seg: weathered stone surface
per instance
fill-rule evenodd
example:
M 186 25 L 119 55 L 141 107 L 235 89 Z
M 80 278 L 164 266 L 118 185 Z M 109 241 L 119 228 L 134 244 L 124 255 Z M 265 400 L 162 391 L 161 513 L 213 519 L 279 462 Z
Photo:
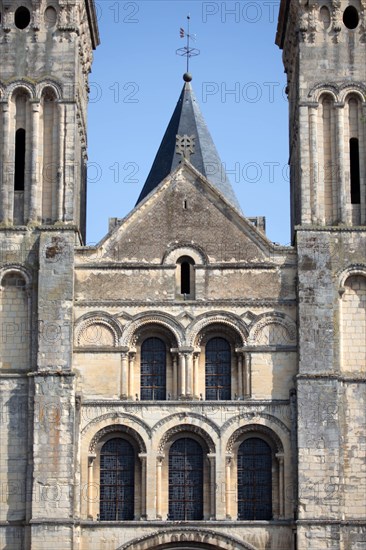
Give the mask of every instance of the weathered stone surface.
M 0 146 L 0 438 L 0 550 L 140 550 L 185 547 L 225 550 L 363 550 L 366 546 L 366 380 L 366 261 L 365 110 L 366 92 L 364 0 L 351 3 L 359 12 L 360 24 L 352 31 L 342 21 L 349 2 L 281 2 L 278 42 L 283 49 L 289 83 L 294 247 L 278 247 L 237 210 L 186 160 L 123 220 L 114 220 L 107 235 L 97 247 L 80 246 L 84 222 L 87 78 L 98 37 L 91 0 L 51 2 L 57 9 L 52 27 L 43 16 L 43 3 L 32 3 L 32 24 L 23 31 L 14 27 L 12 3 L 0 0 Z M 203 519 L 198 521 L 169 521 L 169 452 L 179 438 L 192 438 L 203 450 Z M 120 437 L 131 445 L 134 455 L 134 495 L 130 521 L 100 521 L 101 450 L 105 442 Z M 265 521 L 238 520 L 239 446 L 250 438 L 260 438 L 270 449 L 272 520 Z M 143 344 L 149 337 L 161 340 L 165 353 L 165 399 L 142 399 Z M 228 347 L 229 393 L 224 400 L 210 400 L 206 372 L 211 338 L 224 338 Z M 37 157 L 43 168 L 28 171 L 24 191 L 17 191 L 6 167 L 14 165 L 15 130 L 26 123 L 30 142 L 28 168 Z M 360 197 L 351 184 L 350 139 L 358 139 L 360 158 Z M 44 164 L 56 160 L 49 181 L 44 179 Z

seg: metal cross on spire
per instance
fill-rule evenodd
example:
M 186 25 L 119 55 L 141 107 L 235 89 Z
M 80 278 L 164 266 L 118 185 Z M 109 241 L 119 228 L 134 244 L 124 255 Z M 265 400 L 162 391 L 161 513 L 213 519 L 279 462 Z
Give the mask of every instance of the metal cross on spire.
M 186 32 L 181 26 L 180 31 L 180 38 L 187 38 L 187 45 L 184 47 L 176 50 L 176 54 L 181 56 L 185 56 L 187 59 L 186 69 L 186 73 L 183 78 L 188 82 L 193 79 L 189 73 L 189 61 L 191 57 L 200 55 L 200 50 L 191 47 L 191 41 L 196 39 L 195 35 L 190 34 L 190 14 L 187 17 L 187 28 Z

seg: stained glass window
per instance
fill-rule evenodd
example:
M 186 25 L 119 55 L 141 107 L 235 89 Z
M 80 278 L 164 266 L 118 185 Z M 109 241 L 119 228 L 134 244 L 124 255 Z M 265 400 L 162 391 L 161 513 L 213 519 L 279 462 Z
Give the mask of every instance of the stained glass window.
M 169 457 L 169 520 L 203 520 L 203 451 L 201 445 L 193 439 L 187 438 L 181 438 L 174 442 L 170 448 Z
M 224 338 L 216 337 L 207 342 L 205 353 L 206 359 L 205 372 L 206 370 L 206 400 L 227 400 L 231 399 L 231 351 L 229 343 Z
M 239 447 L 238 456 L 238 519 L 243 520 L 268 520 L 272 519 L 272 452 L 270 446 L 263 439 L 253 437 L 245 440 Z
M 102 446 L 100 457 L 100 521 L 134 520 L 134 483 L 135 453 L 133 447 L 128 441 L 121 438 L 115 438 L 108 441 Z
M 141 347 L 141 400 L 166 400 L 166 346 L 164 342 L 158 338 L 152 337 L 144 341 Z

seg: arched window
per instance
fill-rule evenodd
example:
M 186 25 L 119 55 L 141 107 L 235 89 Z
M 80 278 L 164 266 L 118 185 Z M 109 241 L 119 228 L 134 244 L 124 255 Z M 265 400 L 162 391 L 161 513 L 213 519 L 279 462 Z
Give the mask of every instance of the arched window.
M 344 292 L 342 297 L 341 318 L 342 365 L 342 370 L 350 372 L 366 373 L 366 277 L 360 274 L 355 274 L 348 277 L 344 284 Z
M 100 457 L 100 521 L 109 521 L 134 520 L 134 487 L 135 453 L 131 443 L 124 439 L 120 438 L 115 438 L 107 441 L 102 447 Z
M 31 344 L 30 331 L 30 324 L 29 297 L 26 290 L 27 284 L 22 274 L 16 271 L 10 271 L 1 279 L 0 296 L 0 327 L 2 327 L 2 336 L 0 336 L 0 368 L 8 369 L 23 370 L 30 369 L 30 348 Z
M 24 191 L 25 177 L 25 164 L 26 142 L 26 133 L 23 128 L 19 128 L 16 132 L 15 137 L 15 160 L 14 183 L 14 191 Z
M 203 520 L 203 451 L 201 445 L 195 440 L 188 438 L 182 438 L 177 440 L 171 445 L 169 453 L 169 519 L 177 521 L 192 520 Z
M 360 169 L 359 146 L 359 140 L 356 138 L 350 138 L 350 168 L 351 190 L 351 204 L 360 204 L 360 196 L 361 198 L 360 189 Z
M 181 294 L 185 294 L 189 295 L 190 293 L 191 288 L 190 283 L 190 264 L 186 261 L 185 261 L 181 263 Z
M 141 400 L 166 400 L 166 345 L 160 338 L 152 337 L 144 341 L 141 347 Z
M 320 122 L 318 130 L 320 142 L 319 153 L 318 151 L 320 164 L 319 168 L 319 177 L 320 181 L 318 198 L 321 211 L 320 214 L 324 224 L 333 224 L 337 209 L 335 202 L 334 190 L 336 187 L 337 175 L 335 159 L 334 116 L 335 118 L 334 101 L 330 95 L 324 95 L 321 101 L 319 112 Z M 317 170 L 318 168 L 314 166 L 313 170 Z M 318 174 L 314 174 L 315 179 Z
M 45 89 L 42 96 L 41 105 L 41 117 L 42 125 L 41 140 L 43 153 L 42 160 L 41 182 L 42 184 L 42 217 L 43 223 L 51 223 L 55 218 L 55 207 L 57 192 L 56 193 L 59 146 L 59 120 L 56 97 L 54 91 L 50 89 Z
M 206 400 L 227 400 L 231 399 L 231 351 L 229 343 L 224 338 L 216 337 L 209 340 L 206 345 L 205 354 L 205 367 L 206 389 Z
M 181 296 L 179 297 L 186 299 L 195 299 L 195 273 L 194 268 L 195 262 L 191 257 L 187 256 L 181 256 L 177 261 L 177 267 L 176 284 L 177 288 L 176 293 L 177 297 Z
M 238 520 L 268 520 L 272 519 L 272 452 L 270 446 L 263 440 L 259 438 L 253 437 L 247 439 L 242 442 L 238 450 L 237 471 L 238 499 Z

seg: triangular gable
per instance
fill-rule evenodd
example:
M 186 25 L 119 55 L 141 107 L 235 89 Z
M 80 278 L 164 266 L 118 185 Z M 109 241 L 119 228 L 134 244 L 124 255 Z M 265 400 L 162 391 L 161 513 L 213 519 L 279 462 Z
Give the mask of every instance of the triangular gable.
M 192 242 L 204 248 L 206 243 L 210 245 L 211 252 L 206 253 L 217 261 L 254 261 L 263 262 L 275 252 L 280 253 L 284 248 L 275 245 L 234 207 L 220 192 L 187 161 L 182 161 L 175 171 L 166 178 L 141 202 L 124 218 L 118 222 L 112 230 L 97 246 L 90 250 L 91 255 L 102 262 L 115 261 L 138 263 L 160 263 L 168 246 L 178 242 Z M 229 253 L 222 259 L 222 253 L 212 255 L 212 247 L 219 244 L 232 250 L 232 259 Z M 188 211 L 184 213 L 184 197 L 188 197 Z M 250 258 L 245 257 L 245 251 L 250 246 Z M 153 241 L 150 254 L 148 241 Z M 84 254 L 89 254 L 84 248 Z

